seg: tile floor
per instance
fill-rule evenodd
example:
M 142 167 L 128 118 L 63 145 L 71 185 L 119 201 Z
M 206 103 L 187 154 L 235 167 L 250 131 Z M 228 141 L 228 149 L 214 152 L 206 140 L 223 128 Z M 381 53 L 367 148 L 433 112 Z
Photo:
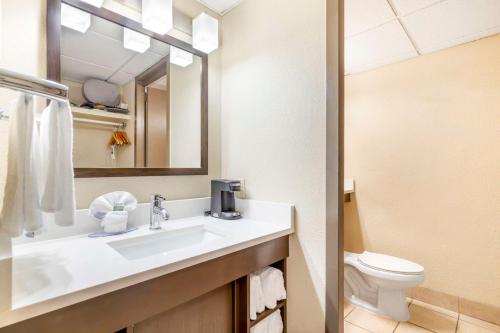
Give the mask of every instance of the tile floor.
M 500 333 L 500 326 L 496 325 L 470 317 L 453 312 L 449 310 L 415 300 L 408 299 L 408 303 L 410 314 L 410 320 L 407 322 L 399 322 L 373 314 L 363 309 L 354 306 L 350 304 L 345 304 L 344 309 L 344 332 L 347 333 L 445 333 Z

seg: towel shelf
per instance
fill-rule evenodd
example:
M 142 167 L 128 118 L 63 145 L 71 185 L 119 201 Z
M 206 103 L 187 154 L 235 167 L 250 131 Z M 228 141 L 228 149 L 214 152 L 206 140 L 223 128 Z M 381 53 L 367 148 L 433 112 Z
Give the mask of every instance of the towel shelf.
M 268 309 L 266 308 L 262 313 L 258 314 L 257 315 L 257 319 L 255 320 L 251 320 L 250 323 L 250 327 L 254 326 L 255 325 L 266 318 L 273 313 L 279 309 L 282 309 L 286 304 L 286 300 L 283 300 L 278 302 L 276 307 L 273 309 Z
M 281 310 L 281 315 L 283 323 L 283 333 L 287 333 L 287 299 L 279 301 L 274 309 L 266 309 L 257 316 L 256 320 L 250 320 L 250 275 L 246 275 L 233 282 L 234 320 L 235 325 L 233 331 L 236 333 L 250 333 L 250 328 L 266 318 L 277 310 Z M 284 280 L 285 290 L 287 287 L 287 268 L 286 257 L 285 257 L 269 265 L 282 271 Z

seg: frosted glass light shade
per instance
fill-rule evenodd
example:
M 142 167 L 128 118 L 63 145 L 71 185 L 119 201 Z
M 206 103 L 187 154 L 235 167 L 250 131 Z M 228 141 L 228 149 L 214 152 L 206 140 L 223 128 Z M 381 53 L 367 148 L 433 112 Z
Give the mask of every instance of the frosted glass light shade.
M 89 13 L 83 11 L 78 9 L 62 3 L 61 6 L 61 25 L 83 33 L 87 31 L 91 24 L 91 17 Z
M 173 17 L 172 0 L 142 0 L 142 24 L 143 28 L 147 29 L 156 33 L 163 35 L 173 28 Z
M 200 15 L 193 20 L 193 47 L 203 52 L 208 54 L 217 49 L 219 40 L 218 35 L 218 20 L 210 16 L 205 13 L 201 13 Z
M 123 37 L 124 47 L 131 50 L 135 51 L 139 53 L 144 53 L 150 46 L 150 37 L 134 31 L 124 27 L 124 33 Z
M 82 1 L 99 8 L 101 8 L 104 0 L 82 0 Z
M 177 65 L 181 67 L 186 67 L 192 64 L 193 62 L 193 55 L 190 53 L 186 51 L 179 49 L 175 47 L 171 46 L 170 49 L 170 63 Z

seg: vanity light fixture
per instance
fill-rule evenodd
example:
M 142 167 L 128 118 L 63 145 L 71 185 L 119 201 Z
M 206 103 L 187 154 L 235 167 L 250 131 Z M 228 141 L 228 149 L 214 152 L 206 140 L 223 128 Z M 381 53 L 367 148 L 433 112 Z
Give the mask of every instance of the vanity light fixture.
M 91 25 L 91 15 L 88 13 L 63 3 L 61 6 L 61 25 L 80 32 L 85 33 Z
M 163 35 L 173 28 L 173 13 L 172 0 L 142 0 L 142 24 L 143 28 L 147 29 L 156 33 Z
M 177 65 L 181 67 L 186 67 L 192 64 L 193 62 L 193 56 L 192 54 L 188 52 L 172 46 L 170 48 L 170 63 Z
M 210 53 L 218 48 L 218 44 L 219 39 L 218 34 L 218 20 L 210 16 L 205 13 L 202 13 L 193 20 L 193 47 L 207 54 Z
M 101 8 L 104 0 L 82 0 L 82 1 L 87 3 L 91 5 L 96 7 Z
M 127 28 L 123 28 L 123 36 L 124 47 L 131 50 L 135 51 L 139 53 L 143 53 L 150 48 L 150 37 L 129 29 Z

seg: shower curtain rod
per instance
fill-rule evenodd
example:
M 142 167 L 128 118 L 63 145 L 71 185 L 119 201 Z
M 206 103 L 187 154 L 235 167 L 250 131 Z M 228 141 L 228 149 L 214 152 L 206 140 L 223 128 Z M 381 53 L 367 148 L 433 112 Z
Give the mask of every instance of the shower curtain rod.
M 68 87 L 59 83 L 12 71 L 0 68 L 0 87 L 3 87 L 27 93 L 44 97 L 48 99 L 63 102 L 68 102 Z

